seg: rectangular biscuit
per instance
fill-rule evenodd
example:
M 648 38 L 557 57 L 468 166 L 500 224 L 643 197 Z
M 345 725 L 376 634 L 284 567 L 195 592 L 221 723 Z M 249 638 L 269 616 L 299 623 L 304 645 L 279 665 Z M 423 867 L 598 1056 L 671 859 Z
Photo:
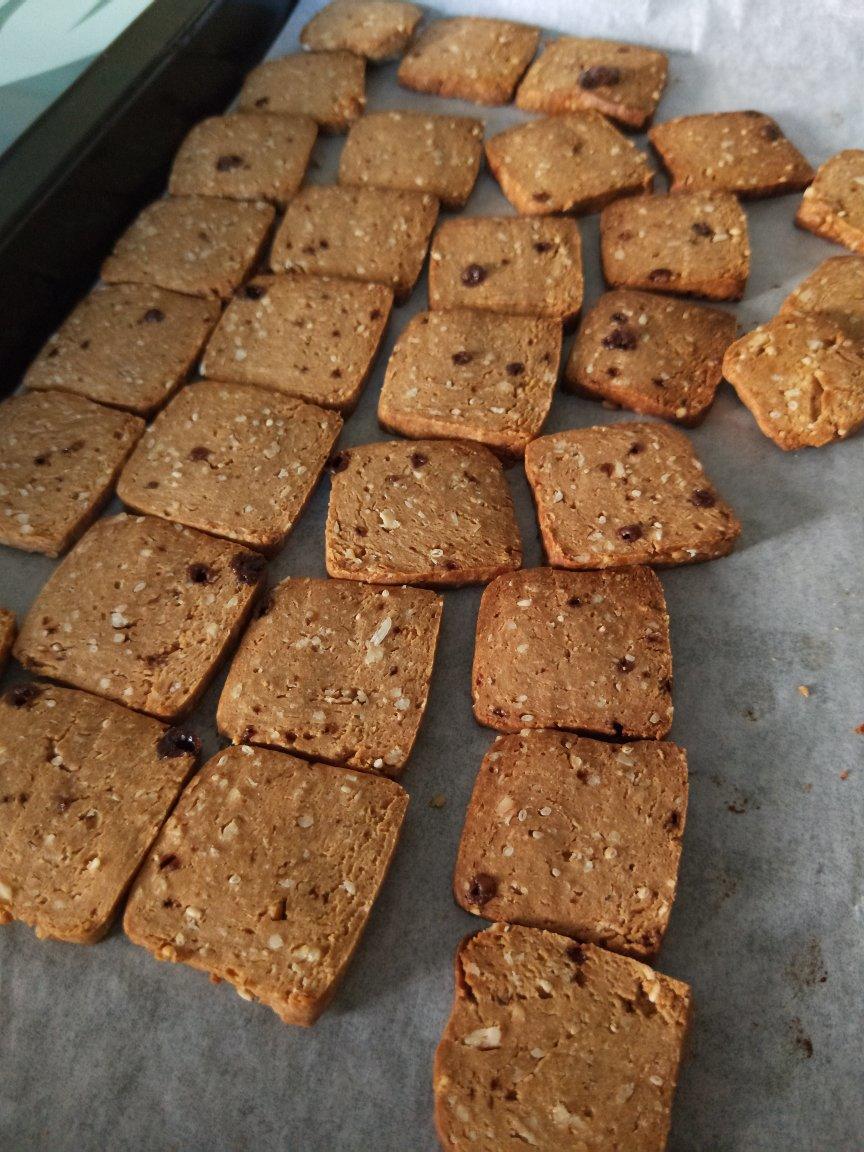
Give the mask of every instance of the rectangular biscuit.
M 864 341 L 864 255 L 834 256 L 823 262 L 790 293 L 781 305 L 780 314 L 792 313 L 817 314 L 832 322 L 840 328 L 852 339 Z
M 363 113 L 365 106 L 365 59 L 347 51 L 322 52 L 300 52 L 262 63 L 247 75 L 238 98 L 238 110 L 242 112 L 259 112 L 308 117 L 315 121 L 324 133 L 344 133 Z
M 2 673 L 13 646 L 17 632 L 17 627 L 14 614 L 8 609 L 0 608 L 0 675 Z
M 405 0 L 333 0 L 317 12 L 301 31 L 300 42 L 305 48 L 315 51 L 331 51 L 344 50 L 377 63 L 400 55 L 410 41 L 412 35 L 422 16 L 422 8 Z
M 864 149 L 846 149 L 836 154 L 819 167 L 810 186 L 805 190 L 795 218 L 795 223 L 800 227 L 826 239 L 842 245 L 855 252 L 864 254 Z
M 560 728 L 620 738 L 663 738 L 672 723 L 672 667 L 668 619 L 662 585 L 650 568 L 636 568 L 619 572 L 570 572 L 538 567 L 500 576 L 484 590 L 478 617 L 473 669 L 474 714 L 480 723 L 506 733 L 532 728 Z
M 243 746 L 226 748 L 209 760 L 186 789 L 133 886 L 124 918 L 126 935 L 161 959 L 184 963 L 209 974 L 215 982 L 227 980 L 245 1000 L 257 999 L 274 1010 L 285 1023 L 311 1026 L 332 998 L 358 944 L 396 848 L 408 796 L 396 782 L 327 765 L 306 763 L 281 753 Z
M 0 699 L 0 893 L 0 924 L 16 918 L 33 926 L 38 937 L 88 944 L 100 940 L 109 929 L 124 895 L 194 765 L 200 745 L 197 737 L 91 695 L 50 685 L 32 683 L 13 688 Z
M 419 589 L 371 587 L 351 581 L 292 579 L 283 581 L 266 598 L 249 628 L 228 673 L 217 711 L 218 728 L 235 743 L 264 744 L 311 758 L 391 776 L 399 776 L 410 755 L 426 708 L 443 602 L 434 592 Z

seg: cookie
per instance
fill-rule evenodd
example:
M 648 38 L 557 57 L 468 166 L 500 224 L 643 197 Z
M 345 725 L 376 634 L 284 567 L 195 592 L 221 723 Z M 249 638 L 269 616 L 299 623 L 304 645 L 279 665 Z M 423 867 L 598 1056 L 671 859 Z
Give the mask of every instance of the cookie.
M 722 372 L 752 414 L 761 431 L 785 451 L 807 446 L 818 447 L 846 437 L 864 425 L 864 344 L 850 336 L 830 318 L 816 314 L 802 315 L 783 313 L 738 340 L 725 353 Z
M 15 395 L 0 404 L 0 441 L 4 447 L 0 457 L 0 544 L 57 557 L 84 531 L 110 497 L 116 477 L 145 427 L 143 420 L 129 414 L 102 407 L 76 395 L 58 392 L 34 392 Z
M 309 764 L 282 753 L 243 746 L 226 748 L 208 761 L 184 792 L 134 884 L 124 918 L 126 935 L 162 960 L 184 963 L 209 974 L 214 982 L 229 981 L 244 999 L 257 999 L 274 1010 L 285 1023 L 311 1026 L 332 998 L 358 944 L 396 848 L 408 796 L 396 782 L 323 764 Z
M 341 184 L 351 186 L 369 186 L 428 193 L 436 196 L 444 207 L 455 210 L 464 206 L 476 182 L 482 156 L 483 124 L 477 119 L 399 111 L 380 111 L 364 116 L 350 131 L 340 157 L 339 180 Z
M 517 92 L 516 105 L 526 110 L 556 115 L 593 108 L 633 130 L 643 130 L 654 114 L 667 81 L 668 59 L 664 53 L 644 47 L 604 40 L 563 37 L 550 43 L 529 70 Z
M 517 84 L 534 56 L 539 39 L 539 29 L 527 25 L 503 20 L 474 17 L 458 17 L 437 20 L 427 26 L 404 57 L 398 71 L 399 84 L 416 91 L 490 105 L 505 104 L 511 100 Z
M 526 450 L 526 472 L 536 503 L 542 541 L 549 563 L 558 567 L 582 569 L 618 568 L 648 564 L 666 566 L 709 560 L 729 554 L 740 532 L 740 522 L 707 478 L 688 438 L 680 431 L 658 423 L 625 422 L 612 425 L 575 429 L 539 438 Z
M 433 237 L 429 269 L 429 304 L 432 309 L 468 308 L 514 315 L 534 315 L 569 324 L 577 317 L 582 305 L 584 285 L 579 227 L 574 220 L 557 217 L 484 217 L 450 218 L 440 226 Z
M 274 746 L 305 757 L 397 777 L 409 758 L 425 711 L 443 605 L 442 599 L 431 591 L 412 588 L 373 588 L 351 581 L 287 579 L 271 592 L 244 637 L 227 677 L 216 716 L 219 729 L 234 742 Z
M 794 221 L 798 226 L 826 239 L 842 245 L 853 251 L 864 254 L 864 150 L 850 149 L 839 152 L 819 167 L 810 187 L 806 189 Z
M 163 198 L 148 206 L 117 242 L 113 251 L 101 268 L 104 282 L 147 284 L 195 296 L 227 298 L 234 292 L 253 267 L 264 244 L 274 219 L 274 208 L 264 202 L 243 202 L 207 197 L 192 196 Z
M 637 568 L 622 572 L 564 572 L 549 568 L 536 568 L 501 576 L 484 591 L 479 612 L 473 670 L 474 713 L 480 723 L 506 733 L 532 728 L 561 728 L 621 738 L 663 738 L 672 723 L 671 677 L 672 667 L 666 606 L 660 581 L 649 568 Z
M 398 0 L 332 0 L 303 27 L 300 36 L 302 46 L 315 51 L 331 51 L 344 50 L 377 63 L 399 56 L 407 46 L 422 15 L 422 10 L 416 5 Z
M 609 287 L 641 288 L 680 295 L 693 295 L 715 300 L 737 300 L 742 297 L 749 272 L 750 252 L 746 216 L 735 195 L 721 192 L 695 192 L 632 198 L 608 205 L 602 212 L 600 222 L 601 255 L 604 278 Z
M 326 407 L 350 412 L 356 405 L 372 367 L 386 327 L 393 299 L 391 290 L 385 286 L 309 275 L 261 276 L 249 283 L 230 303 L 205 350 L 201 365 L 202 375 L 220 380 L 257 385 Z
M 864 341 L 864 256 L 850 255 L 829 258 L 816 268 L 785 300 L 781 306 L 781 313 L 812 313 L 819 314 L 839 327 L 852 339 Z
M 86 944 L 95 943 L 106 934 L 130 883 L 151 846 L 195 763 L 200 741 L 195 736 L 91 695 L 46 684 L 31 683 L 11 689 L 0 700 L 0 728 L 3 734 L 0 767 L 0 924 L 16 919 L 32 925 L 38 937 Z
M 649 139 L 670 177 L 670 191 L 718 190 L 733 193 L 746 200 L 777 196 L 805 188 L 813 180 L 814 170 L 770 117 L 756 111 L 742 111 L 683 116 L 658 125 L 649 130 Z
M 148 417 L 161 406 L 187 378 L 220 314 L 219 301 L 202 299 L 146 285 L 120 284 L 97 288 L 82 300 L 56 333 L 52 335 L 24 376 L 24 386 L 30 390 L 59 390 L 78 394 L 92 400 Z
M 323 132 L 336 134 L 345 132 L 363 113 L 365 106 L 365 62 L 361 57 L 345 51 L 299 53 L 264 62 L 249 73 L 238 96 L 238 109 L 242 112 L 268 112 L 282 115 L 305 116 L 315 121 Z
M 687 800 L 687 765 L 685 752 L 671 743 L 644 741 L 621 745 L 547 731 L 531 731 L 497 738 L 480 768 L 466 815 L 454 876 L 454 897 L 465 910 L 489 919 L 551 930 L 640 958 L 653 955 L 662 943 L 676 891 Z
M 263 580 L 265 562 L 261 556 L 199 532 L 153 518 L 121 515 L 96 522 L 39 591 L 23 624 L 14 650 L 16 658 L 31 671 L 94 693 L 165 720 L 173 720 L 190 710 L 201 696 L 223 656 L 242 629 Z
M 194 195 L 224 197 L 240 200 L 266 200 L 282 206 L 296 194 L 303 180 L 317 135 L 317 124 L 307 116 L 235 113 L 229 115 L 209 118 L 195 125 L 179 149 L 170 174 L 169 191 L 176 196 Z
M 554 321 L 524 316 L 509 316 L 463 310 L 424 312 L 413 317 L 398 339 L 388 363 L 378 407 L 378 420 L 384 428 L 412 438 L 426 437 L 470 440 L 485 444 L 505 459 L 523 456 L 527 443 L 539 434 L 551 406 L 561 353 L 561 326 Z
M 498 924 L 464 941 L 457 950 L 454 1005 L 435 1056 L 434 1083 L 436 1124 L 442 1147 L 458 1152 L 496 1152 L 528 1146 L 547 1152 L 620 1149 L 629 1152 L 664 1152 L 669 1128 L 672 1103 L 690 1012 L 690 989 L 686 984 L 657 973 L 642 963 L 550 932 Z
M 595 212 L 615 199 L 650 190 L 653 183 L 653 174 L 644 155 L 599 113 L 588 111 L 563 116 L 540 119 L 513 126 L 486 141 L 486 154 L 489 165 L 505 196 L 520 214 L 541 215 L 560 212 L 583 214 Z
M 457 441 L 422 440 L 375 443 L 349 449 L 337 458 L 326 525 L 326 564 L 329 575 L 371 583 L 452 586 L 481 583 L 521 565 L 521 548 L 512 498 L 500 461 L 483 445 Z
M 10 610 L 0 607 L 0 674 L 2 674 L 5 665 L 12 650 L 17 631 L 15 616 Z
M 270 262 L 272 271 L 308 273 L 385 284 L 393 290 L 396 302 L 401 304 L 408 298 L 421 272 L 431 233 L 438 215 L 438 201 L 431 194 L 383 189 L 315 185 L 302 190 L 288 208 L 274 241 Z
M 338 414 L 274 393 L 245 385 L 202 382 L 185 387 L 151 425 L 121 474 L 117 494 L 132 509 L 181 523 L 267 552 L 278 551 L 304 510 L 343 425 Z
M 570 351 L 565 370 L 565 382 L 572 391 L 628 409 L 693 426 L 702 422 L 713 402 L 722 377 L 722 356 L 737 334 L 737 321 L 730 313 L 647 292 L 620 290 L 603 294 L 585 318 Z

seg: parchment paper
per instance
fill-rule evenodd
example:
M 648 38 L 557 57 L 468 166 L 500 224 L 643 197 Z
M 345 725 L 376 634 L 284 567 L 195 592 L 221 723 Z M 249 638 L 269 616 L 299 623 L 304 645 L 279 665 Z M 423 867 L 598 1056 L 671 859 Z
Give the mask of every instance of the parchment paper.
M 671 612 L 675 667 L 675 739 L 689 751 L 692 779 L 680 894 L 658 967 L 693 984 L 696 1022 L 676 1103 L 671 1148 L 676 1152 L 857 1152 L 864 1149 L 864 1046 L 860 1022 L 864 976 L 864 763 L 862 676 L 863 440 L 785 455 L 761 434 L 727 387 L 694 441 L 707 470 L 745 522 L 740 546 L 732 558 L 662 574 Z M 404 780 L 412 799 L 399 856 L 341 994 L 311 1032 L 284 1027 L 272 1013 L 180 966 L 159 964 L 117 932 L 94 948 L 38 942 L 21 924 L 0 929 L 0 1149 L 63 1152 L 434 1152 L 430 1080 L 432 1053 L 451 1006 L 453 950 L 462 935 L 482 925 L 453 904 L 449 882 L 465 805 L 490 734 L 471 720 L 469 671 L 479 590 L 449 592 L 429 712 Z M 618 0 L 536 4 L 455 0 L 438 9 L 539 19 L 546 29 L 643 41 L 671 51 L 671 82 L 657 119 L 690 112 L 754 107 L 773 114 L 814 163 L 843 147 L 864 146 L 860 66 L 864 48 L 864 8 L 848 1 Z M 746 328 L 771 316 L 786 293 L 821 260 L 842 250 L 792 227 L 797 195 L 749 206 L 754 271 L 738 316 Z M 328 486 L 326 480 L 270 575 L 323 575 L 323 528 Z M 478 113 L 493 131 L 522 116 L 512 110 L 490 110 L 400 92 L 390 65 L 370 72 L 368 104 Z M 381 438 L 374 415 L 383 369 L 396 335 L 426 299 L 423 285 L 396 315 L 375 375 L 344 433 L 346 445 Z M 50 560 L 0 550 L 0 599 L 22 614 L 53 566 Z M 559 392 L 547 431 L 627 417 Z M 511 471 L 529 565 L 540 559 L 530 498 L 520 469 Z M 583 222 L 589 305 L 599 292 L 596 216 Z M 467 207 L 472 214 L 510 211 L 486 174 Z M 273 52 L 293 50 L 299 29 L 319 2 L 302 2 Z M 333 179 L 340 138 L 318 145 L 316 181 Z M 216 685 L 193 720 L 213 750 Z M 447 796 L 443 810 L 428 806 L 437 792 Z

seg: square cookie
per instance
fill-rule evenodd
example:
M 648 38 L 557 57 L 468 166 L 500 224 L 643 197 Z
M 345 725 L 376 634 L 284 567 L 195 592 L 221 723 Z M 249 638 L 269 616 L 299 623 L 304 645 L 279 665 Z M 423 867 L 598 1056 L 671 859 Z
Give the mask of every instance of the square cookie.
M 838 153 L 819 167 L 810 187 L 806 189 L 794 220 L 798 226 L 824 238 L 842 245 L 855 252 L 864 253 L 864 150 L 848 149 Z
M 286 1023 L 311 1026 L 330 1001 L 357 947 L 397 845 L 408 796 L 396 782 L 323 764 L 309 764 L 282 753 L 243 746 L 226 748 L 208 761 L 184 792 L 135 882 L 124 917 L 126 935 L 162 960 L 185 963 L 233 985 L 244 1000 L 260 999 Z
M 564 572 L 549 568 L 535 568 L 501 576 L 484 590 L 478 617 L 473 670 L 474 713 L 480 723 L 506 733 L 531 728 L 562 728 L 621 738 L 663 738 L 669 731 L 672 720 L 671 682 L 672 666 L 666 606 L 661 582 L 648 567 L 621 572 Z
M 304 115 L 315 121 L 324 132 L 337 134 L 345 132 L 363 113 L 365 106 L 365 62 L 362 57 L 346 51 L 303 52 L 264 62 L 249 73 L 238 97 L 238 109 L 242 112 L 267 112 L 284 115 Z
M 558 217 L 468 217 L 447 220 L 437 230 L 432 241 L 429 270 L 429 304 L 432 309 L 466 308 L 510 314 L 539 316 L 569 324 L 577 317 L 582 305 L 584 287 L 579 227 L 575 220 Z
M 526 450 L 526 472 L 536 503 L 542 541 L 549 563 L 558 567 L 584 569 L 616 568 L 646 564 L 668 566 L 713 559 L 730 553 L 740 532 L 740 522 L 707 478 L 688 438 L 679 430 L 657 423 L 627 423 L 575 429 L 539 438 Z
M 31 671 L 92 692 L 170 721 L 190 710 L 201 696 L 224 655 L 241 631 L 263 580 L 265 563 L 261 556 L 205 534 L 154 518 L 121 515 L 97 522 L 44 584 L 24 621 L 14 650 L 16 658 Z
M 602 212 L 600 222 L 601 258 L 604 277 L 609 287 L 641 288 L 680 295 L 692 295 L 717 300 L 737 300 L 742 297 L 749 272 L 750 252 L 746 216 L 736 197 L 725 192 L 695 192 L 632 198 L 608 205 Z
M 17 632 L 15 616 L 10 610 L 0 607 L 0 673 L 1 675 L 12 649 Z
M 436 1126 L 443 1148 L 486 1152 L 528 1146 L 548 1152 L 619 1149 L 623 1152 L 662 1152 L 666 1147 L 673 1098 L 690 1014 L 690 989 L 686 984 L 657 973 L 643 963 L 545 931 L 498 924 L 462 942 L 456 956 L 455 1001 L 435 1057 L 434 1082 Z
M 301 29 L 300 42 L 305 48 L 315 51 L 347 51 L 376 63 L 399 56 L 407 46 L 416 27 L 422 17 L 422 9 L 415 5 L 401 0 L 332 0 Z
M 59 390 L 78 394 L 91 400 L 149 417 L 187 378 L 220 314 L 219 301 L 202 299 L 146 285 L 120 284 L 98 288 L 86 296 L 48 341 L 26 373 L 23 385 L 30 390 Z
M 343 412 L 353 411 L 371 370 L 389 318 L 393 297 L 390 289 L 379 285 L 309 275 L 262 276 L 249 283 L 230 303 L 207 346 L 200 366 L 203 375 L 220 380 L 257 385 Z
M 654 114 L 667 81 L 668 59 L 664 53 L 640 46 L 604 40 L 563 37 L 548 44 L 528 72 L 517 92 L 516 105 L 526 110 L 556 115 L 593 108 L 633 130 L 643 130 Z
M 846 437 L 864 425 L 864 344 L 852 338 L 829 317 L 783 313 L 736 341 L 725 353 L 722 371 L 744 404 L 748 407 L 762 432 L 785 451 L 807 446 L 818 447 Z
M 289 206 L 275 237 L 270 260 L 273 272 L 300 272 L 385 284 L 393 290 L 396 302 L 401 304 L 408 298 L 421 272 L 431 233 L 438 215 L 438 201 L 432 194 L 384 189 L 316 185 L 303 189 Z
M 218 728 L 234 742 L 271 745 L 306 757 L 397 777 L 408 760 L 425 711 L 444 600 L 432 591 L 412 588 L 374 588 L 350 581 L 288 579 L 272 590 L 247 632 L 227 677 L 217 711 Z
M 0 404 L 0 524 L 0 544 L 55 557 L 65 551 L 98 514 L 111 495 L 116 477 L 145 428 L 144 421 L 127 413 L 105 408 L 81 397 L 61 392 L 34 392 L 15 395 Z
M 566 364 L 565 380 L 570 390 L 641 413 L 662 417 L 691 426 L 701 423 L 712 404 L 722 377 L 722 357 L 737 334 L 737 322 L 733 314 L 648 292 L 621 290 L 604 293 L 584 319 Z
M 637 957 L 653 956 L 661 945 L 675 897 L 687 800 L 687 764 L 685 752 L 670 742 L 646 741 L 620 745 L 543 730 L 498 737 L 482 763 L 466 814 L 454 876 L 454 896 L 466 911 L 493 920 L 552 930 Z
M 798 313 L 817 314 L 832 322 L 840 328 L 852 339 L 864 341 L 864 256 L 852 255 L 832 257 L 822 263 L 786 298 L 781 306 L 781 313 Z
M 194 296 L 227 298 L 233 293 L 256 263 L 274 219 L 273 207 L 263 201 L 253 203 L 197 196 L 163 198 L 148 206 L 116 243 L 114 250 L 103 265 L 101 274 L 104 282 L 149 284 Z
M 303 180 L 317 135 L 317 124 L 309 117 L 258 113 L 254 114 L 235 113 L 203 120 L 192 128 L 175 157 L 169 181 L 169 191 L 174 196 L 199 195 L 252 201 L 260 199 L 283 205 L 295 195 Z
M 4 795 L 0 797 L 0 924 L 16 919 L 32 925 L 38 937 L 85 944 L 95 943 L 107 933 L 126 891 L 195 764 L 200 743 L 195 736 L 91 695 L 46 684 L 28 684 L 11 689 L 0 700 L 0 775 Z
M 511 493 L 499 460 L 485 446 L 459 441 L 414 440 L 369 444 L 341 452 L 336 460 L 326 526 L 326 564 L 329 575 L 371 583 L 452 586 L 481 583 L 521 565 L 521 548 Z
M 280 548 L 307 505 L 341 429 L 343 421 L 336 413 L 250 386 L 205 381 L 184 388 L 149 428 L 122 472 L 117 493 L 130 508 L 187 525 L 270 553 Z
M 351 128 L 340 158 L 339 178 L 340 184 L 426 192 L 436 196 L 444 207 L 455 210 L 464 206 L 476 182 L 482 156 L 483 123 L 477 119 L 399 111 L 379 111 L 365 116 Z
M 595 212 L 615 199 L 650 190 L 653 183 L 653 174 L 643 153 L 600 114 L 591 111 L 535 120 L 508 129 L 486 141 L 487 160 L 506 197 L 519 213 L 526 215 L 542 215 L 561 212 L 584 214 Z
M 471 440 L 485 444 L 502 457 L 511 459 L 523 456 L 527 443 L 539 434 L 551 406 L 561 354 L 561 325 L 554 321 L 524 316 L 508 316 L 464 310 L 424 312 L 413 317 L 398 339 L 388 363 L 378 407 L 378 420 L 384 428 L 413 438 L 426 437 Z
M 653 127 L 649 132 L 649 139 L 670 176 L 670 191 L 719 190 L 737 194 L 742 199 L 749 200 L 775 196 L 805 188 L 813 178 L 813 168 L 785 136 L 772 118 L 756 111 L 740 111 L 679 117 Z
M 534 56 L 539 39 L 539 29 L 527 25 L 503 20 L 474 17 L 457 17 L 437 20 L 427 25 L 403 59 L 398 70 L 398 80 L 405 87 L 416 91 L 490 105 L 504 104 L 511 100 L 517 84 Z

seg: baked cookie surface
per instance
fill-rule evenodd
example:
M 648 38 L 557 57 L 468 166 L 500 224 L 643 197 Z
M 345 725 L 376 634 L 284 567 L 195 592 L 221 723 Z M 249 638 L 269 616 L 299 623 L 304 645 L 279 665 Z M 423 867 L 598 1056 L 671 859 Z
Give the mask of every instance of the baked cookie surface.
M 651 190 L 653 174 L 643 153 L 598 112 L 587 111 L 535 120 L 507 129 L 486 141 L 486 154 L 489 165 L 505 196 L 520 214 L 543 215 L 562 212 L 581 214 L 595 212 L 616 199 Z
M 864 340 L 864 256 L 850 255 L 829 258 L 821 264 L 790 293 L 781 306 L 781 313 L 819 314 L 840 328 L 853 340 Z
M 71 393 L 35 391 L 11 396 L 0 405 L 0 544 L 53 556 L 61 554 L 79 537 L 109 499 L 118 473 L 144 430 L 144 421 L 135 416 L 101 406 Z
M 725 192 L 693 192 L 630 198 L 608 205 L 601 214 L 601 255 L 604 278 L 609 287 L 638 288 L 681 295 L 692 295 L 717 300 L 738 300 L 743 294 L 749 272 L 750 252 L 746 216 L 736 197 Z
M 264 744 L 311 758 L 391 776 L 399 776 L 410 755 L 425 711 L 443 605 L 442 599 L 431 591 L 412 588 L 376 588 L 351 581 L 288 579 L 271 591 L 245 635 L 230 669 L 219 703 L 217 722 L 220 730 L 236 743 Z
M 432 309 L 468 308 L 514 315 L 532 315 L 569 323 L 578 315 L 582 305 L 584 288 L 580 232 L 575 220 L 557 217 L 470 217 L 446 220 L 435 232 L 430 251 L 429 280 L 429 304 Z
M 381 442 L 349 449 L 339 455 L 332 483 L 326 530 L 326 565 L 330 576 L 383 584 L 427 584 L 435 586 L 457 586 L 488 581 L 499 573 L 520 567 L 521 549 L 512 498 L 500 461 L 483 445 L 447 440 Z
M 400 335 L 391 355 L 379 399 L 378 418 L 384 428 L 414 438 L 428 437 L 470 440 L 483 443 L 505 458 L 521 457 L 528 442 L 538 435 L 551 406 L 561 353 L 561 326 L 554 321 L 524 316 L 508 316 L 464 310 L 424 312 L 414 316 Z
M 838 153 L 819 167 L 810 187 L 806 189 L 795 218 L 797 225 L 826 239 L 841 244 L 855 252 L 864 253 L 864 149 L 848 149 Z
M 648 48 L 605 40 L 563 37 L 548 44 L 526 75 L 517 93 L 516 105 L 527 110 L 555 115 L 588 109 L 595 109 L 631 129 L 640 130 L 651 120 L 665 86 L 669 62 L 665 54 Z
M 266 564 L 261 556 L 205 534 L 154 518 L 121 515 L 98 521 L 56 569 L 36 597 L 24 621 L 14 650 L 16 658 L 31 671 L 88 691 L 166 720 L 173 720 L 192 708 L 200 697 L 223 656 L 243 626 L 262 581 Z
M 534 440 L 526 452 L 526 473 L 534 495 L 544 549 L 551 565 L 577 569 L 616 568 L 646 564 L 667 566 L 710 560 L 730 553 L 740 532 L 740 521 L 708 480 L 688 438 L 676 429 L 657 423 L 626 422 L 560 432 Z
M 409 43 L 413 33 L 422 16 L 422 9 L 414 4 L 397 0 L 332 0 L 302 28 L 300 40 L 304 47 L 314 51 L 331 51 L 344 50 L 374 62 L 380 62 L 400 55 Z
M 391 290 L 381 285 L 332 278 L 294 275 L 256 277 L 232 299 L 205 349 L 201 364 L 202 375 L 218 380 L 262 386 L 306 401 L 347 412 L 354 408 L 367 379 L 387 325 L 393 298 Z
M 17 632 L 17 627 L 14 614 L 8 609 L 0 608 L 0 673 L 1 675 L 12 649 Z
M 124 469 L 118 485 L 118 495 L 131 508 L 270 552 L 279 549 L 306 507 L 343 424 L 338 414 L 272 392 L 244 385 L 205 381 L 186 386 L 150 426 Z
M 455 1000 L 435 1056 L 434 1081 L 436 1127 L 443 1147 L 458 1152 L 517 1152 L 527 1146 L 547 1152 L 619 1149 L 629 1152 L 664 1152 L 669 1129 L 672 1102 L 690 1013 L 690 987 L 654 971 L 645 964 L 557 934 L 523 927 L 497 924 L 462 942 L 456 954 Z
M 421 92 L 485 104 L 503 104 L 511 100 L 517 84 L 534 56 L 539 39 L 539 29 L 527 25 L 504 20 L 475 17 L 456 17 L 437 20 L 427 26 L 403 58 L 398 71 L 399 82 L 405 87 Z
M 344 133 L 363 113 L 365 106 L 365 60 L 349 51 L 329 51 L 325 52 L 301 52 L 265 62 L 249 72 L 238 97 L 238 109 L 242 112 L 262 112 L 307 116 L 316 122 L 323 132 Z
M 108 931 L 124 894 L 194 766 L 199 744 L 195 736 L 91 695 L 46 684 L 29 683 L 9 690 L 0 700 L 0 778 L 4 795 L 0 798 L 0 924 L 16 918 L 33 926 L 38 937 L 81 943 L 95 943 Z
M 661 583 L 649 568 L 635 568 L 625 572 L 568 572 L 539 567 L 502 575 L 485 588 L 479 610 L 473 668 L 473 696 L 475 717 L 482 724 L 507 733 L 532 728 L 560 728 L 626 738 L 661 738 L 668 733 L 672 720 L 671 679 L 672 667 L 666 606 Z
M 355 951 L 396 848 L 408 796 L 396 782 L 323 764 L 310 764 L 278 752 L 242 746 L 226 748 L 209 760 L 186 788 L 134 884 L 124 918 L 126 935 L 161 959 L 184 963 L 232 984 L 245 999 L 257 999 L 274 1010 L 286 1024 L 312 1025 L 331 999 Z
M 722 377 L 722 356 L 737 334 L 737 322 L 732 314 L 648 292 L 621 290 L 604 293 L 584 319 L 565 366 L 565 382 L 571 390 L 636 411 L 693 426 L 703 420 L 713 402 Z

